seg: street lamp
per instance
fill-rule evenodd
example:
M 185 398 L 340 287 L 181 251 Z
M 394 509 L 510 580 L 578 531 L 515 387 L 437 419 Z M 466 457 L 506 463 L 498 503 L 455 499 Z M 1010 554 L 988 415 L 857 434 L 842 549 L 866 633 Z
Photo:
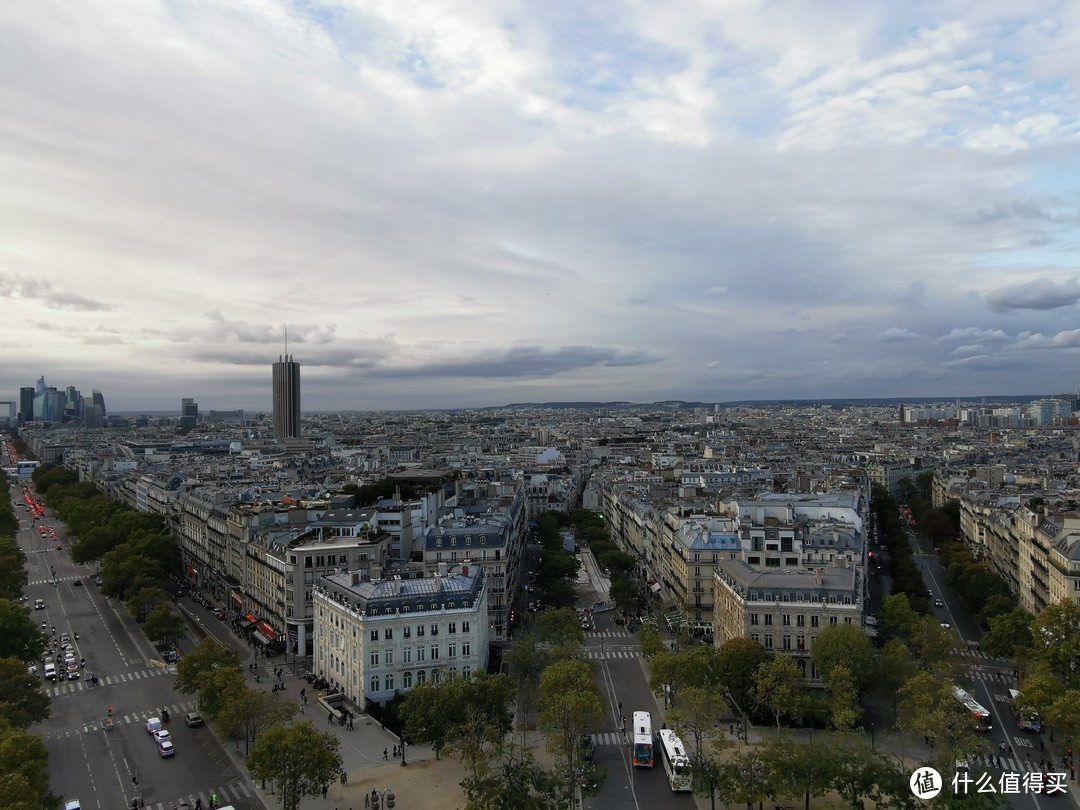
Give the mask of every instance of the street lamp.
M 401 756 L 401 766 L 407 766 L 405 751 L 406 745 L 402 739 L 400 744 Z
M 869 720 L 869 728 L 871 739 L 872 750 L 876 750 L 875 743 L 875 728 L 873 720 Z
M 744 779 L 748 780 L 750 785 L 750 792 L 748 793 L 747 810 L 752 810 L 753 802 L 758 795 L 756 791 L 757 786 L 764 773 L 763 766 L 759 763 L 753 763 L 749 768 L 745 767 L 740 767 L 740 773 Z M 761 802 L 759 802 L 759 810 L 761 807 Z

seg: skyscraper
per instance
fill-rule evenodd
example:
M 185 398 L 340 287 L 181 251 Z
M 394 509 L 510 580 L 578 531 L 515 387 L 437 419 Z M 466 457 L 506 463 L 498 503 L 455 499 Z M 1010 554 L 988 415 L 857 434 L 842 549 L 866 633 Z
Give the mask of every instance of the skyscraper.
M 198 403 L 192 398 L 182 398 L 181 404 L 180 427 L 193 428 L 197 425 L 199 419 L 199 414 Z
M 34 421 L 34 397 L 35 389 L 32 387 L 21 387 L 19 398 L 19 413 L 18 418 L 21 423 Z
M 279 440 L 300 438 L 300 365 L 294 362 L 291 355 L 279 356 L 279 361 L 273 364 L 273 428 L 274 438 Z

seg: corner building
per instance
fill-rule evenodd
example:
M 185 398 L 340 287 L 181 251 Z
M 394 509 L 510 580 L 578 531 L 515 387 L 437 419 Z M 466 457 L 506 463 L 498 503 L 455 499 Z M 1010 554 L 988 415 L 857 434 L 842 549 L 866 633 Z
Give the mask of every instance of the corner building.
M 364 581 L 358 572 L 335 574 L 322 577 L 314 593 L 314 672 L 330 681 L 333 688 L 343 694 L 345 701 L 364 712 L 367 700 L 384 705 L 399 691 L 407 691 L 415 685 L 457 677 L 470 678 L 473 673 L 487 671 L 489 644 L 489 626 L 486 578 L 481 570 L 465 565 L 448 573 L 444 565 L 434 577 Z

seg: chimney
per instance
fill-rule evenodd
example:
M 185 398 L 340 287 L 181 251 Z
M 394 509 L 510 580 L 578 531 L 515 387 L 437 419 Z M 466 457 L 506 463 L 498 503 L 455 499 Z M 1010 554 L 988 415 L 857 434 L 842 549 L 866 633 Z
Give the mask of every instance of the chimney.
M 434 581 L 434 585 L 436 593 L 441 592 L 442 586 L 442 574 L 435 574 Z
M 351 576 L 351 581 L 353 586 L 357 586 L 360 581 L 360 577 L 359 572 L 353 572 Z
M 461 569 L 461 573 L 463 577 L 468 577 L 470 574 L 470 569 L 469 565 L 464 565 Z
M 445 562 L 439 562 L 437 566 L 437 572 L 439 576 L 445 576 L 447 572 L 447 566 Z

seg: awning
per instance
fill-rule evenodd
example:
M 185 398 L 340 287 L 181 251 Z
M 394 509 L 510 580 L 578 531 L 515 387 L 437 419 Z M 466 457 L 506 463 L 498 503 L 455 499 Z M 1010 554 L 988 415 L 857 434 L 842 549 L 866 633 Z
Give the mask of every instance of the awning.
M 269 624 L 264 621 L 259 623 L 256 629 L 263 635 L 270 639 L 271 641 L 276 640 L 278 634 Z
M 270 643 L 270 639 L 258 631 L 253 632 L 253 637 L 261 643 L 265 645 Z
M 231 600 L 234 605 L 239 609 L 242 605 L 242 599 L 239 595 L 235 594 L 231 594 Z
M 258 623 L 257 619 L 250 617 L 250 613 L 247 616 L 243 617 L 239 620 L 239 625 L 241 629 L 247 629 L 254 625 Z
M 260 620 L 251 613 L 247 613 L 243 618 L 249 623 L 252 624 L 256 623 Z

